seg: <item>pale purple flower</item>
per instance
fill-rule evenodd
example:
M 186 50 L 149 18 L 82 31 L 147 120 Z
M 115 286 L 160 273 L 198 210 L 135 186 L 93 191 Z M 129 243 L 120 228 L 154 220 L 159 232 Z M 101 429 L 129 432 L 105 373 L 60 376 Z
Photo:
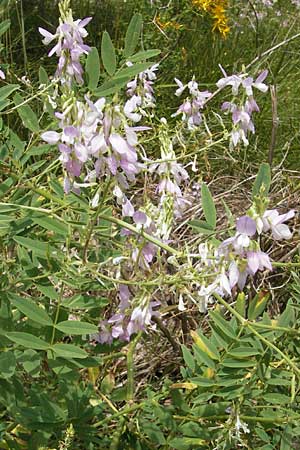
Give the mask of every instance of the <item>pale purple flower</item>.
M 242 77 L 238 75 L 234 75 L 228 76 L 227 74 L 221 65 L 219 65 L 220 68 L 224 76 L 223 78 L 219 79 L 217 83 L 217 88 L 222 89 L 228 85 L 232 87 L 232 94 L 237 96 L 240 85 L 244 82 L 243 81 Z
M 133 219 L 135 223 L 141 225 L 145 225 L 147 222 L 147 215 L 143 212 L 139 210 L 133 214 Z
M 55 144 L 57 144 L 61 138 L 61 133 L 60 133 L 53 131 L 48 131 L 41 134 L 41 138 L 46 142 L 52 145 Z
M 237 220 L 236 227 L 238 232 L 242 234 L 245 234 L 251 237 L 252 236 L 256 233 L 256 223 L 253 219 L 246 215 L 241 217 Z
M 252 77 L 248 77 L 244 80 L 243 81 L 243 86 L 245 89 L 246 93 L 249 97 L 253 96 L 253 87 L 264 93 L 266 93 L 268 89 L 267 85 L 263 83 L 268 74 L 268 70 L 263 70 L 256 79 L 255 82 Z
M 261 251 L 249 251 L 247 254 L 248 269 L 249 268 L 252 275 L 253 275 L 259 270 L 261 271 L 265 269 L 272 270 L 272 265 L 269 256 L 265 253 Z
M 49 51 L 48 56 L 50 57 L 55 54 L 59 57 L 58 68 L 57 66 L 56 76 L 61 77 L 62 83 L 66 82 L 69 86 L 74 78 L 79 84 L 83 84 L 83 69 L 80 62 L 81 55 L 89 53 L 90 47 L 84 44 L 83 40 L 88 34 L 85 28 L 92 18 L 90 17 L 80 20 L 73 21 L 71 11 L 67 16 L 66 22 L 60 24 L 57 28 L 55 34 L 53 34 L 43 28 L 39 27 L 39 32 L 44 38 L 42 42 L 47 45 L 54 40 L 58 40 L 54 47 Z
M 187 98 L 178 109 L 172 116 L 173 117 L 182 114 L 182 120 L 188 124 L 188 129 L 192 130 L 199 126 L 202 121 L 202 118 L 200 110 L 203 108 L 207 100 L 212 94 L 208 91 L 199 91 L 198 87 L 198 83 L 193 78 L 188 84 L 184 86 L 181 81 L 175 78 L 175 82 L 180 87 L 176 90 L 175 95 L 180 96 L 187 87 L 191 97 Z
M 262 218 L 262 222 L 263 226 L 262 230 L 265 232 L 271 229 L 272 235 L 275 240 L 288 239 L 292 238 L 292 234 L 287 225 L 283 223 L 294 217 L 295 214 L 294 209 L 285 214 L 280 215 L 277 210 L 266 210 Z

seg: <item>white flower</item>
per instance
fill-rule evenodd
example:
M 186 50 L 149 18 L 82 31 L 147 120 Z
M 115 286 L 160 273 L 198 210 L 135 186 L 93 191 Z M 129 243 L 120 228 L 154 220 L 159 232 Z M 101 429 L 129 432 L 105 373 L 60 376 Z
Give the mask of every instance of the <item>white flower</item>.
M 295 214 L 294 209 L 285 214 L 280 215 L 277 210 L 267 210 L 264 214 L 262 218 L 263 226 L 263 231 L 267 231 L 271 229 L 272 235 L 275 240 L 285 239 L 289 239 L 293 236 L 287 225 L 282 223 L 294 217 Z

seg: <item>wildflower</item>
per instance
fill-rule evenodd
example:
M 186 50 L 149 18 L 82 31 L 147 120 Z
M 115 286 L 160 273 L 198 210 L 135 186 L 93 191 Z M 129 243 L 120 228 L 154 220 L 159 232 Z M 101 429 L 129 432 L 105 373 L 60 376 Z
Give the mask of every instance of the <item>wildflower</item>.
M 250 270 L 252 275 L 253 275 L 259 270 L 261 271 L 265 269 L 272 270 L 272 265 L 269 256 L 265 253 L 261 251 L 251 251 L 247 253 L 247 258 L 248 266 Z
M 155 108 L 155 100 L 153 86 L 154 81 L 157 77 L 155 72 L 158 70 L 159 64 L 156 64 L 148 69 L 138 74 L 135 79 L 130 81 L 127 85 L 127 94 L 130 98 L 126 103 L 124 109 L 125 115 L 131 120 L 135 122 L 140 121 L 142 117 L 147 115 L 145 109 L 151 108 Z M 126 65 L 130 66 L 133 64 L 129 61 Z
M 180 96 L 187 87 L 191 97 L 187 98 L 178 109 L 172 116 L 173 117 L 182 114 L 182 120 L 188 124 L 188 129 L 192 130 L 199 126 L 202 121 L 201 110 L 204 106 L 208 98 L 210 98 L 212 94 L 208 91 L 200 91 L 198 88 L 198 84 L 194 78 L 186 85 L 185 85 L 179 80 L 175 78 L 175 81 L 178 86 L 178 88 L 175 93 L 176 96 Z
M 212 30 L 214 31 L 217 30 L 221 35 L 224 39 L 230 31 L 230 27 L 228 25 L 228 18 L 226 14 L 227 4 L 227 0 L 192 0 L 192 4 L 196 7 L 203 10 L 209 14 L 213 18 L 214 22 Z
M 224 69 L 220 65 L 220 68 L 224 76 L 217 82 L 217 86 L 220 90 L 226 86 L 232 86 L 232 95 L 237 96 L 241 85 L 244 89 L 247 97 L 245 103 L 238 105 L 234 102 L 223 102 L 221 109 L 232 113 L 233 128 L 230 134 L 231 140 L 230 145 L 235 148 L 239 142 L 243 142 L 246 147 L 249 144 L 248 137 L 249 132 L 255 134 L 255 129 L 252 117 L 253 112 L 258 112 L 259 108 L 253 96 L 253 87 L 263 92 L 268 91 L 268 86 L 263 82 L 268 74 L 267 70 L 263 71 L 254 81 L 252 77 L 245 78 L 245 74 L 228 76 Z
M 237 437 L 240 438 L 241 431 L 240 431 L 241 429 L 243 433 L 250 433 L 250 431 L 248 427 L 248 424 L 242 421 L 240 418 L 239 414 L 237 414 L 235 426 L 236 434 Z
M 93 19 L 90 17 L 73 21 L 72 12 L 70 9 L 64 13 L 64 19 L 57 28 L 55 34 L 53 34 L 43 28 L 39 27 L 39 32 L 44 38 L 42 42 L 46 45 L 50 44 L 53 40 L 58 41 L 53 48 L 49 51 L 48 56 L 50 57 L 55 54 L 59 57 L 58 66 L 56 72 L 56 77 L 61 77 L 63 82 L 65 81 L 69 86 L 74 78 L 78 84 L 83 84 L 83 69 L 80 62 L 80 56 L 89 53 L 90 49 L 88 45 L 84 44 L 83 40 L 88 34 L 84 27 Z
M 5 78 L 5 74 L 0 68 L 0 78 L 4 80 Z
M 262 231 L 266 232 L 271 229 L 272 235 L 275 240 L 288 239 L 292 238 L 292 234 L 287 225 L 283 223 L 290 219 L 294 217 L 295 214 L 294 209 L 285 214 L 280 215 L 277 210 L 266 210 L 262 218 Z

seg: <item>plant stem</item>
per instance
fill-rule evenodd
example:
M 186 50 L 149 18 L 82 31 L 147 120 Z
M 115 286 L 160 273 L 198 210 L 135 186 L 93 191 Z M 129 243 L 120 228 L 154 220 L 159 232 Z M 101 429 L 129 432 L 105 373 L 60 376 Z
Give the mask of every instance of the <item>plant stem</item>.
M 266 417 L 253 416 L 243 415 L 238 416 L 243 420 L 247 422 L 273 423 L 279 423 L 277 424 L 287 423 L 289 420 L 289 418 L 278 418 L 276 419 L 273 417 L 268 418 Z M 173 415 L 174 420 L 185 420 L 202 423 L 205 420 L 226 420 L 230 417 L 229 413 L 228 415 L 218 415 L 201 418 L 186 416 Z
M 142 332 L 139 332 L 132 342 L 129 345 L 127 356 L 127 392 L 126 397 L 128 401 L 132 401 L 134 396 L 134 352 L 139 339 L 142 335 Z
M 97 221 L 98 218 L 102 208 L 105 201 L 108 190 L 111 183 L 111 179 L 108 179 L 108 180 L 104 189 L 103 194 L 101 201 L 100 201 L 95 214 L 92 220 L 91 220 L 83 250 L 83 262 L 86 263 L 87 257 L 88 246 L 91 238 L 94 227 L 96 225 Z
M 55 327 L 57 323 L 59 315 L 61 302 L 62 300 L 64 289 L 64 284 L 62 284 L 58 301 L 56 309 L 55 319 L 54 320 L 52 334 L 51 341 L 50 345 L 52 346 L 54 342 L 55 337 L 56 327 Z
M 136 404 L 129 407 L 121 410 L 117 413 L 110 415 L 112 416 L 106 417 L 102 420 L 93 424 L 94 425 L 92 426 L 96 428 L 101 426 L 112 420 L 118 419 L 121 416 L 125 416 L 130 413 L 142 408 L 145 406 L 145 403 L 141 402 L 143 403 Z

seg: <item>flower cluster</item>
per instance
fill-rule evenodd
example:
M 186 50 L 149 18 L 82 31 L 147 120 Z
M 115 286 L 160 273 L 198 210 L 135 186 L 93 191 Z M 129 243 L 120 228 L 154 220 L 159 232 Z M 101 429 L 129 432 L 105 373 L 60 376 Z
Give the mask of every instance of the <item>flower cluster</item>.
M 188 180 L 189 176 L 187 172 L 183 166 L 177 162 L 177 158 L 173 148 L 173 144 L 167 122 L 164 118 L 161 121 L 161 126 L 159 134 L 159 138 L 161 146 L 161 158 L 159 162 L 152 163 L 149 168 L 150 173 L 156 173 L 160 179 L 156 191 L 160 196 L 160 200 L 158 208 L 159 212 L 155 222 L 159 231 L 159 235 L 163 240 L 167 240 L 170 235 L 175 217 L 181 217 L 182 213 L 186 208 L 188 204 L 188 200 L 184 197 L 181 186 Z
M 196 291 L 193 296 L 188 295 L 191 299 L 197 303 L 201 312 L 206 312 L 207 304 L 213 301 L 213 293 L 217 293 L 223 297 L 227 297 L 232 296 L 233 290 L 237 287 L 241 290 L 243 290 L 249 276 L 252 277 L 259 271 L 272 270 L 272 264 L 269 255 L 262 251 L 258 241 L 259 240 L 254 238 L 262 233 L 271 231 L 273 240 L 290 239 L 292 234 L 285 222 L 294 217 L 294 211 L 292 210 L 285 214 L 281 214 L 276 210 L 267 210 L 260 216 L 257 214 L 252 217 L 246 215 L 239 218 L 236 223 L 236 231 L 235 235 L 224 240 L 217 248 L 207 243 L 199 245 L 199 251 L 200 262 L 196 264 L 195 269 L 208 280 L 213 276 L 213 281 L 208 284 L 197 284 Z
M 112 315 L 109 319 L 101 321 L 99 326 L 100 330 L 99 334 L 93 337 L 97 342 L 111 344 L 114 338 L 123 341 L 128 342 L 132 335 L 141 331 L 146 331 L 146 327 L 152 325 L 151 318 L 159 313 L 152 308 L 159 306 L 159 302 L 151 301 L 148 294 L 144 292 L 137 297 L 131 298 L 133 297 L 127 285 L 121 284 L 119 288 L 119 296 L 120 302 L 116 313 Z
M 88 45 L 84 44 L 83 40 L 88 34 L 85 28 L 92 18 L 90 17 L 83 19 L 73 20 L 71 8 L 69 10 L 69 3 L 67 0 L 65 3 L 60 5 L 61 13 L 60 25 L 59 25 L 54 34 L 40 27 L 39 31 L 44 38 L 43 42 L 46 46 L 53 41 L 58 41 L 48 54 L 49 57 L 55 54 L 59 57 L 58 65 L 55 76 L 60 79 L 61 83 L 71 86 L 73 80 L 75 79 L 77 83 L 82 84 L 83 82 L 83 69 L 80 62 L 80 56 L 89 53 L 90 49 Z
M 268 70 L 264 70 L 255 80 L 252 77 L 244 75 L 234 75 L 228 76 L 222 67 L 221 67 L 224 77 L 217 82 L 217 86 L 220 90 L 227 86 L 231 86 L 232 92 L 234 97 L 233 101 L 223 103 L 222 110 L 225 111 L 230 112 L 232 115 L 233 128 L 230 134 L 230 142 L 232 147 L 236 147 L 241 140 L 246 147 L 249 144 L 248 137 L 249 132 L 255 133 L 255 129 L 252 117 L 253 112 L 259 112 L 259 108 L 254 98 L 253 89 L 254 88 L 264 93 L 267 92 L 268 88 L 264 81 L 268 74 Z M 240 86 L 243 90 L 242 100 L 238 100 L 239 90 Z
M 180 96 L 184 92 L 187 87 L 190 95 L 180 106 L 175 114 L 171 115 L 174 117 L 181 114 L 182 116 L 182 120 L 187 123 L 189 129 L 192 130 L 199 126 L 202 121 L 201 111 L 205 104 L 212 94 L 208 91 L 200 91 L 198 88 L 198 84 L 193 78 L 187 85 L 183 85 L 181 81 L 175 78 L 175 81 L 178 86 L 178 88 L 175 93 L 176 96 Z
M 154 81 L 156 78 L 156 73 L 155 73 L 158 69 L 159 64 L 155 64 L 150 68 L 142 72 L 131 81 L 127 85 L 127 95 L 131 98 L 125 103 L 124 111 L 127 117 L 131 120 L 135 122 L 139 122 L 143 116 L 146 116 L 147 114 L 145 110 L 151 108 L 155 108 L 155 102 L 153 86 Z M 133 64 L 129 61 L 126 65 L 130 66 Z
M 140 171 L 141 165 L 138 161 L 136 147 L 138 143 L 137 132 L 147 130 L 147 127 L 132 127 L 128 124 L 125 114 L 120 105 L 115 106 L 107 103 L 105 99 L 101 98 L 94 103 L 86 96 L 86 102 L 72 101 L 62 113 L 56 113 L 56 117 L 60 119 L 59 125 L 62 131 L 48 131 L 42 134 L 42 139 L 51 144 L 57 144 L 60 151 L 60 157 L 67 174 L 65 181 L 65 191 L 69 192 L 77 178 L 81 175 L 83 167 L 86 166 L 86 181 L 91 181 L 108 176 L 113 176 L 121 190 L 116 192 L 116 196 L 122 205 L 129 203 L 122 193 L 129 187 L 129 182 L 134 182 L 136 174 Z M 124 211 L 124 216 L 133 214 Z
M 206 12 L 212 17 L 214 22 L 213 27 L 213 31 L 218 31 L 224 39 L 226 37 L 230 30 L 228 23 L 227 11 L 228 5 L 228 0 L 192 0 L 193 6 Z

